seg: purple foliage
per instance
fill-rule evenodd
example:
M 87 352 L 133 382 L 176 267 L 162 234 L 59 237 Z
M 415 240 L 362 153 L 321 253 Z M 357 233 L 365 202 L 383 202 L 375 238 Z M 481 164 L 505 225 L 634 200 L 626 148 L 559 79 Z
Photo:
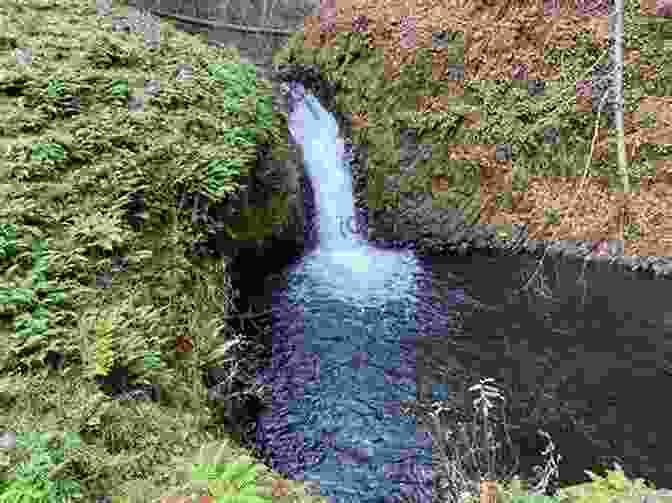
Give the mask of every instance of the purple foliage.
M 368 18 L 365 16 L 359 15 L 354 17 L 352 25 L 352 32 L 363 32 L 367 30 L 369 22 Z
M 592 95 L 592 85 L 591 80 L 580 80 L 582 81 L 577 81 L 576 86 L 576 95 L 577 97 L 581 96 L 586 97 Z
M 560 5 L 559 0 L 544 0 L 544 16 L 557 16 L 560 11 Z
M 335 28 L 336 14 L 336 9 L 335 0 L 322 0 L 320 7 L 320 28 L 321 32 L 333 32 Z
M 414 17 L 410 16 L 402 16 L 400 23 L 400 45 L 405 49 L 410 49 L 416 46 L 416 21 Z
M 608 15 L 610 8 L 610 0 L 576 0 L 576 14 L 580 16 L 601 16 Z
M 523 64 L 514 64 L 512 71 L 512 80 L 528 80 L 528 70 L 527 65 Z
M 672 17 L 672 0 L 657 0 L 656 5 L 656 16 L 668 17 Z

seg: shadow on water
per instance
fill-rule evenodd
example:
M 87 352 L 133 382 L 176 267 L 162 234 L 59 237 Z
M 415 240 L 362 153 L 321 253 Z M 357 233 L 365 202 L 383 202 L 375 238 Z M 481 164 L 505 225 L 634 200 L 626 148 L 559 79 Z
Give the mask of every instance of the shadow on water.
M 515 455 L 520 456 L 520 476 L 534 479 L 533 466 L 542 464 L 546 442 L 535 433 L 539 427 L 548 432 L 563 458 L 559 465 L 559 487 L 590 480 L 583 470 L 598 472 L 618 460 L 629 477 L 643 477 L 661 487 L 672 487 L 672 465 L 665 465 L 672 442 L 665 415 L 657 412 L 672 381 L 667 372 L 672 330 L 672 311 L 666 312 L 670 297 L 669 284 L 611 274 L 604 268 L 549 259 L 528 292 L 517 292 L 537 266 L 534 257 L 417 257 L 411 250 L 378 250 L 341 224 L 354 218 L 351 182 L 345 160 L 339 158 L 337 124 L 312 95 L 301 95 L 301 103 L 290 116 L 290 133 L 303 147 L 306 167 L 312 184 L 319 244 L 294 264 L 246 291 L 245 295 L 259 298 L 257 309 L 272 306 L 272 365 L 259 374 L 259 379 L 273 384 L 273 409 L 258 419 L 257 437 L 258 448 L 270 452 L 273 468 L 294 478 L 319 481 L 321 492 L 339 502 L 397 501 L 400 495 L 413 495 L 418 502 L 432 502 L 432 439 L 414 417 L 399 413 L 404 403 L 446 400 L 462 411 L 462 418 L 473 418 L 472 396 L 467 389 L 481 378 L 492 377 L 504 394 L 506 415 L 515 449 L 501 460 L 510 467 Z
M 545 264 L 543 272 L 527 292 L 518 293 L 538 264 L 532 257 L 474 257 L 423 258 L 422 267 L 432 279 L 433 298 L 446 298 L 441 278 L 449 274 L 469 278 L 469 292 L 483 303 L 499 309 L 475 309 L 467 302 L 451 310 L 461 313 L 460 335 L 447 337 L 433 314 L 416 348 L 419 397 L 430 397 L 432 385 L 441 381 L 451 390 L 452 398 L 467 411 L 471 398 L 465 389 L 479 377 L 492 377 L 505 390 L 507 417 L 516 430 L 511 435 L 519 450 L 523 477 L 532 477 L 534 464 L 543 465 L 541 453 L 545 444 L 534 432 L 540 427 L 549 433 L 563 458 L 559 465 L 559 487 L 591 480 L 583 471 L 590 470 L 600 474 L 615 461 L 622 465 L 628 478 L 643 477 L 659 487 L 671 487 L 672 462 L 668 455 L 672 440 L 664 415 L 654 413 L 656 405 L 672 383 L 670 360 L 672 326 L 669 309 L 670 283 L 611 274 L 607 264 L 585 268 L 583 264 L 560 260 Z M 445 379 L 456 367 L 467 369 L 472 377 L 468 383 Z

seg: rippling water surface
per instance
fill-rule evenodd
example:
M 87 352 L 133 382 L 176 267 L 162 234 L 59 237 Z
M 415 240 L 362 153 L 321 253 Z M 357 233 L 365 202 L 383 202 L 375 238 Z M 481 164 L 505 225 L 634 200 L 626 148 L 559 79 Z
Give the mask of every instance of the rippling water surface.
M 672 438 L 664 415 L 640 413 L 652 405 L 652 393 L 669 388 L 672 371 L 672 327 L 669 304 L 672 294 L 668 283 L 626 278 L 598 270 L 584 271 L 581 264 L 547 263 L 526 293 L 516 292 L 537 268 L 535 257 L 418 257 L 411 251 L 375 249 L 350 228 L 354 218 L 351 178 L 335 120 L 312 95 L 306 95 L 290 115 L 290 133 L 301 144 L 315 197 L 319 245 L 283 273 L 283 287 L 272 290 L 273 324 L 273 363 L 259 377 L 273 386 L 273 411 L 260 419 L 257 427 L 259 448 L 272 451 L 273 468 L 298 479 L 318 481 L 322 494 L 337 502 L 367 503 L 397 501 L 401 494 L 414 495 L 418 503 L 432 502 L 432 439 L 420 430 L 415 418 L 399 415 L 399 405 L 421 396 L 460 401 L 468 411 L 474 397 L 464 391 L 483 377 L 492 377 L 505 389 L 509 404 L 517 410 L 506 418 L 520 429 L 514 435 L 525 477 L 533 476 L 533 465 L 546 462 L 540 454 L 547 444 L 533 437 L 542 420 L 563 457 L 559 477 L 564 485 L 588 480 L 584 470 L 617 460 L 631 478 L 643 476 L 662 487 L 670 487 Z
M 419 501 L 431 501 L 431 445 L 428 437 L 418 433 L 414 418 L 398 415 L 399 401 L 416 399 L 415 357 L 412 342 L 416 334 L 415 303 L 416 278 L 421 271 L 412 252 L 379 250 L 371 247 L 342 223 L 355 220 L 350 175 L 344 160 L 336 123 L 313 96 L 308 95 L 290 120 L 290 131 L 303 144 L 305 160 L 315 191 L 319 231 L 319 245 L 288 273 L 288 287 L 274 293 L 273 346 L 273 366 L 264 377 L 273 383 L 274 395 L 273 413 L 265 418 L 265 426 L 260 429 L 260 442 L 272 449 L 275 466 L 295 477 L 319 481 L 322 493 L 340 502 L 372 502 L 391 501 L 402 492 L 415 494 Z

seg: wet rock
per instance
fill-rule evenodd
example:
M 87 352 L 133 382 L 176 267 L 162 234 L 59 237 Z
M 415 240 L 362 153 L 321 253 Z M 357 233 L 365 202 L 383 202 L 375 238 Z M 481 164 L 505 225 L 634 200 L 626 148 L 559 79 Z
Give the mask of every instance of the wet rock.
M 656 276 L 663 276 L 668 277 L 672 276 L 672 260 L 667 259 L 665 260 L 661 260 L 661 262 L 653 266 L 653 271 Z
M 95 380 L 102 392 L 113 399 L 121 401 L 133 400 L 150 401 L 158 402 L 162 396 L 159 384 L 135 383 L 132 382 L 134 378 L 130 373 L 127 367 L 115 365 L 110 370 L 107 375 L 96 375 Z
M 557 258 L 561 256 L 563 251 L 562 244 L 557 242 L 553 242 L 546 246 L 546 250 L 549 257 L 553 258 Z
M 631 256 L 623 256 L 621 260 L 624 267 L 632 270 L 632 268 L 636 261 L 636 258 Z
M 192 223 L 196 225 L 203 224 L 207 225 L 208 239 L 192 243 L 191 253 L 195 256 L 226 256 L 234 258 L 252 253 L 257 258 L 269 257 L 272 252 L 275 262 L 290 261 L 305 249 L 307 239 L 313 236 L 307 231 L 305 223 L 311 216 L 305 212 L 307 195 L 311 195 L 310 183 L 303 165 L 303 155 L 301 147 L 288 139 L 287 152 L 276 155 L 272 152 L 269 144 L 258 144 L 255 167 L 250 174 L 241 178 L 241 191 L 218 204 L 213 204 L 205 194 L 178 193 L 176 203 L 177 209 L 192 209 Z M 271 208 L 274 196 L 287 193 L 287 217 L 284 223 L 275 223 L 256 239 L 234 239 L 226 229 L 227 224 L 232 227 L 242 214 Z M 277 113 L 289 113 L 289 105 L 281 87 L 283 82 L 267 69 L 257 65 L 259 77 L 268 79 L 271 84 L 273 99 L 273 110 Z M 248 58 L 244 61 L 249 64 L 257 64 Z
M 582 246 L 581 243 L 575 242 L 568 242 L 562 251 L 565 256 L 570 257 L 585 257 L 590 251 L 586 246 Z

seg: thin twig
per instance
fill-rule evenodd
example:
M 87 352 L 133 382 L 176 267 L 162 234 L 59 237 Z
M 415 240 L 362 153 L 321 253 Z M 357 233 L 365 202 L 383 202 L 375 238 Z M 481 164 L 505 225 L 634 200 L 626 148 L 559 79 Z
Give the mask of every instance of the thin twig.
M 249 311 L 246 313 L 231 315 L 229 315 L 221 317 L 223 319 L 230 319 L 235 318 L 242 319 L 255 318 L 263 316 L 272 313 L 272 309 L 256 313 L 251 313 L 253 312 Z
M 572 214 L 575 206 L 575 203 L 585 184 L 598 132 L 598 126 L 601 113 L 605 100 L 609 93 L 607 90 L 602 97 L 598 111 L 590 152 L 587 158 L 585 167 L 580 186 L 576 192 L 572 201 L 569 206 L 569 210 L 567 214 L 565 214 L 563 220 Z M 520 292 L 526 289 L 530 283 L 538 274 L 541 269 L 541 266 L 547 254 L 550 247 L 550 244 L 544 248 L 544 252 L 534 272 L 523 287 L 516 291 Z M 555 240 L 561 227 L 559 225 L 558 227 L 549 241 L 549 243 Z

